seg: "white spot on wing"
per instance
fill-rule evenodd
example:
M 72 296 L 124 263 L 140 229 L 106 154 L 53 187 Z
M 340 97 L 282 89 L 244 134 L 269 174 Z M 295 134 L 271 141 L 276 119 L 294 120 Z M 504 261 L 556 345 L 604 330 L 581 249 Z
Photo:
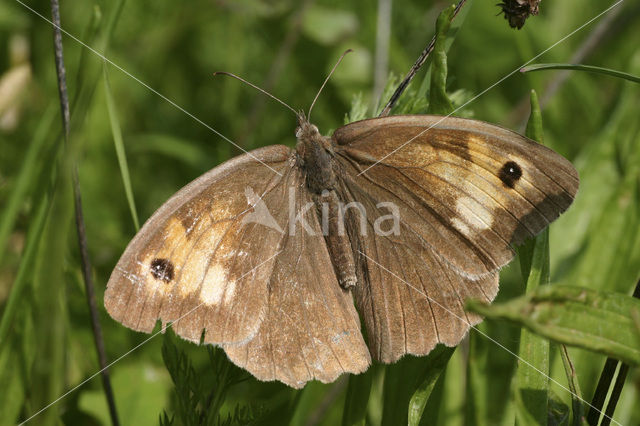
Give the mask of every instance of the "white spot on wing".
M 203 303 L 210 305 L 219 304 L 225 294 L 225 288 L 230 288 L 228 289 L 235 293 L 235 281 L 227 281 L 227 276 L 225 268 L 221 265 L 217 263 L 210 266 L 203 282 L 200 297 Z
M 208 284 L 208 280 L 212 279 L 210 274 L 214 274 L 216 267 L 224 274 L 221 265 L 212 264 L 208 269 L 210 259 L 218 246 L 223 235 L 227 224 L 221 223 L 214 225 L 210 225 L 208 221 L 202 221 L 202 226 L 209 226 L 195 244 L 197 244 L 191 249 L 182 269 L 182 274 L 180 278 L 180 291 L 181 295 L 186 296 L 196 291 L 203 281 L 201 294 L 205 292 L 205 288 Z
M 224 292 L 224 298 L 223 302 L 225 305 L 229 303 L 233 298 L 235 294 L 236 286 L 236 282 L 233 280 L 231 280 L 227 282 L 226 288 Z
M 480 231 L 491 228 L 493 221 L 493 213 L 474 199 L 469 197 L 461 197 L 457 199 L 456 206 L 456 211 L 459 217 L 453 218 L 451 222 L 453 226 L 465 235 L 469 235 L 474 231 Z

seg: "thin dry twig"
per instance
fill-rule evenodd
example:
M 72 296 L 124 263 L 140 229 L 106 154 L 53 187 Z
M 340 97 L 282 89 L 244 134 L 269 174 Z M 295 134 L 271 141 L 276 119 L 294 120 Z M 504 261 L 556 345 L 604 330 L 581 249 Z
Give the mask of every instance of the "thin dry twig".
M 419 70 L 424 64 L 435 45 L 436 36 L 434 35 L 428 45 L 422 52 L 416 61 L 397 88 L 379 115 L 379 117 L 387 116 L 402 94 Z M 452 18 L 453 19 L 455 18 L 462 7 L 466 2 L 466 0 L 460 0 L 455 9 Z
M 91 263 L 89 255 L 82 206 L 77 164 L 74 164 L 72 170 L 72 178 L 74 197 L 75 218 L 83 275 L 95 344 L 101 369 L 101 375 L 112 424 L 115 426 L 119 425 L 118 417 L 108 369 L 103 337 L 98 315 L 93 279 L 91 271 Z M 64 133 L 64 142 L 68 147 L 69 133 L 70 113 L 68 95 L 66 83 L 66 73 L 63 54 L 62 37 L 60 22 L 59 4 L 58 0 L 51 0 L 52 21 L 54 25 L 54 42 L 55 60 Z

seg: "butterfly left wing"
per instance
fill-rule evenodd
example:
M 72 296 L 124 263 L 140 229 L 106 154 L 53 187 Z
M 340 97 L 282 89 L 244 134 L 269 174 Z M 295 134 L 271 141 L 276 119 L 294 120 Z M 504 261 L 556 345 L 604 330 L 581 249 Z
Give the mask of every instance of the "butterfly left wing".
M 284 228 L 288 234 L 282 244 L 268 284 L 269 291 L 267 309 L 264 319 L 256 336 L 245 344 L 223 344 L 225 352 L 236 365 L 246 369 L 259 379 L 264 381 L 277 380 L 295 388 L 301 388 L 309 380 L 319 380 L 325 383 L 331 382 L 344 373 L 361 373 L 368 368 L 371 358 L 360 331 L 360 321 L 354 306 L 351 294 L 340 286 L 332 265 L 313 201 L 305 186 L 303 174 L 299 172 L 289 182 L 290 202 L 295 200 L 295 204 L 289 206 L 297 216 L 291 217 Z
M 163 325 L 171 322 L 176 333 L 186 339 L 198 342 L 206 329 L 205 341 L 215 343 L 248 341 L 256 334 L 264 315 L 268 292 L 266 282 L 271 272 L 279 243 L 283 237 L 279 231 L 244 220 L 255 211 L 245 192 L 250 183 L 263 201 L 275 204 L 282 202 L 287 196 L 282 183 L 292 169 L 290 149 L 282 145 L 262 148 L 231 160 L 213 169 L 180 190 L 153 214 L 130 243 L 112 273 L 104 297 L 104 305 L 112 318 L 137 331 L 151 332 L 159 319 Z
M 370 365 L 370 356 L 361 334 L 359 319 L 350 294 L 338 284 L 319 224 L 315 207 L 305 186 L 301 172 L 291 160 L 289 148 L 272 146 L 236 158 L 212 170 L 178 192 L 151 217 L 128 246 L 113 272 L 105 293 L 105 306 L 112 317 L 132 329 L 149 333 L 159 319 L 164 324 L 171 322 L 176 334 L 198 343 L 204 330 L 204 342 L 221 345 L 232 361 L 262 380 L 278 380 L 297 388 L 314 379 L 328 382 L 345 372 L 360 373 Z M 289 216 L 289 209 L 283 207 L 293 200 L 297 202 L 294 212 L 303 216 Z M 281 173 L 281 178 L 259 162 L 256 157 Z M 263 204 L 250 202 L 258 195 Z M 302 229 L 304 222 L 311 231 Z

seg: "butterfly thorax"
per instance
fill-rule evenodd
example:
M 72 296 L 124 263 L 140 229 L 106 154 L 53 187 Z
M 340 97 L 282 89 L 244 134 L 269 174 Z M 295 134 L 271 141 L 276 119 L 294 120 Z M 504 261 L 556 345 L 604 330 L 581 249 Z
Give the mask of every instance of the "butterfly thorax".
M 301 166 L 305 173 L 307 186 L 310 191 L 315 194 L 321 194 L 323 191 L 335 189 L 335 176 L 332 165 L 333 157 L 333 151 L 330 139 L 320 134 L 317 127 L 309 122 L 302 113 L 298 117 L 299 125 L 296 131 L 296 137 L 298 141 L 296 147 L 296 151 L 299 157 Z

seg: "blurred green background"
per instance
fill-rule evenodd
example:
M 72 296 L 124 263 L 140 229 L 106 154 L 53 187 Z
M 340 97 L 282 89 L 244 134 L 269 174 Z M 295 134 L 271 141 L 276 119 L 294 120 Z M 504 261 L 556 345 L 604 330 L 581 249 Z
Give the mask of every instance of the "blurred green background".
M 0 423 L 12 424 L 25 419 L 98 371 L 79 258 L 68 179 L 70 158 L 78 163 L 87 232 L 108 359 L 118 358 L 149 337 L 129 330 L 109 318 L 102 306 L 102 292 L 113 266 L 136 231 L 123 186 L 112 131 L 114 111 L 123 139 L 135 202 L 141 223 L 178 189 L 201 174 L 241 152 L 192 117 L 196 117 L 247 150 L 275 143 L 294 145 L 295 118 L 291 112 L 235 79 L 212 75 L 214 71 L 230 71 L 270 91 L 296 109 L 307 109 L 341 52 L 351 49 L 314 106 L 313 121 L 326 134 L 343 124 L 355 98 L 372 105 L 390 73 L 403 76 L 433 35 L 437 15 L 451 3 L 439 1 L 382 1 L 392 12 L 380 18 L 376 1 L 213 0 L 134 2 L 105 1 L 61 2 L 61 27 L 120 66 L 126 74 L 65 35 L 63 41 L 72 118 L 70 144 L 63 149 L 51 25 L 18 2 L 7 0 L 0 4 L 0 313 L 12 315 L 0 345 Z M 631 294 L 640 270 L 640 122 L 640 90 L 637 84 L 593 74 L 554 70 L 509 76 L 457 114 L 481 119 L 522 132 L 529 113 L 529 92 L 535 88 L 542 102 L 545 143 L 572 161 L 581 175 L 581 189 L 573 207 L 551 227 L 551 281 Z M 448 54 L 448 90 L 460 102 L 479 94 L 608 7 L 614 1 L 543 0 L 540 15 L 530 18 L 522 30 L 510 29 L 492 0 L 470 0 L 454 23 L 460 27 Z M 517 359 L 475 331 L 455 353 L 437 385 L 439 399 L 428 404 L 426 424 L 513 424 L 512 381 Z M 234 417 L 274 424 L 334 424 L 342 420 L 348 378 L 329 384 L 312 383 L 299 392 L 278 383 L 261 383 L 230 368 L 242 381 L 229 387 L 221 411 L 223 420 L 239 406 L 252 408 Z M 640 4 L 625 2 L 555 47 L 535 62 L 581 62 L 640 75 Z M 164 410 L 170 416 L 177 411 L 175 388 L 161 356 L 163 337 L 159 336 L 134 351 L 110 369 L 122 424 L 155 424 Z M 109 424 L 100 378 L 94 378 L 33 420 L 45 424 Z M 373 384 L 366 410 L 367 424 L 406 424 L 406 410 L 397 412 L 385 376 L 401 377 L 422 360 L 409 358 L 389 368 L 374 366 L 370 375 Z M 605 357 L 578 349 L 569 349 L 584 397 L 589 402 Z M 631 370 L 615 418 L 623 424 L 640 424 L 639 375 Z M 170 343 L 185 353 L 204 386 L 215 383 L 207 349 L 182 342 Z M 518 352 L 519 327 L 491 320 L 478 327 L 511 351 Z M 498 300 L 506 300 L 524 291 L 517 261 L 503 271 Z M 567 381 L 556 349 L 552 348 L 551 377 L 564 385 Z M 551 385 L 559 412 L 566 412 L 571 396 L 559 386 Z M 47 18 L 51 16 L 49 1 L 30 1 L 25 4 Z M 387 40 L 376 31 L 386 21 L 390 27 Z M 109 114 L 107 97 L 111 96 L 116 109 Z M 151 91 L 149 87 L 176 103 L 180 109 Z M 414 87 L 425 78 L 422 69 Z

